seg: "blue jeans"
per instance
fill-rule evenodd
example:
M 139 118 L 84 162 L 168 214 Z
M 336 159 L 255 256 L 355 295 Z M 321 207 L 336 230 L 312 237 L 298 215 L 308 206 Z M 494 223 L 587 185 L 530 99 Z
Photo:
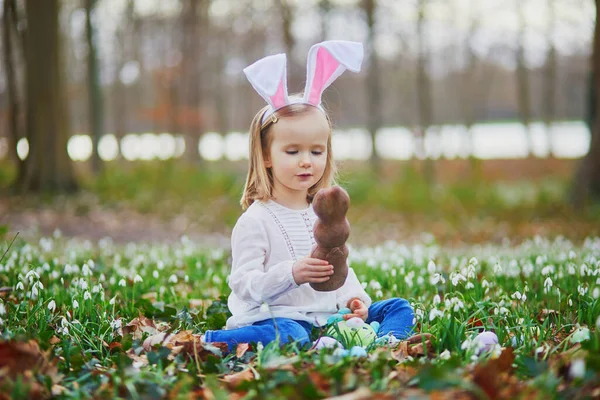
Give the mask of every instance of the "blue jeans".
M 302 345 L 310 342 L 310 335 L 313 325 L 308 322 L 276 317 L 276 318 L 256 322 L 252 325 L 230 330 L 205 331 L 205 342 L 225 342 L 231 351 L 240 343 L 256 343 L 261 342 L 265 345 L 275 340 L 278 332 L 281 344 L 295 341 Z M 405 339 L 412 331 L 414 314 L 412 308 L 406 300 L 399 298 L 392 298 L 387 300 L 376 302 L 369 306 L 367 324 L 376 321 L 380 323 L 380 327 L 378 331 L 378 338 L 390 333 L 399 339 Z

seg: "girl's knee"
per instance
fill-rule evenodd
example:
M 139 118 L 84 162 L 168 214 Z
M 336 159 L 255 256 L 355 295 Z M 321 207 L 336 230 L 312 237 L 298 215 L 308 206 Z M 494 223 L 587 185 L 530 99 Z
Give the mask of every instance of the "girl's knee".
M 276 318 L 277 328 L 279 334 L 281 345 L 290 342 L 297 341 L 303 344 L 309 341 L 309 337 L 308 333 L 305 328 L 298 323 L 292 320 L 288 319 L 280 319 Z

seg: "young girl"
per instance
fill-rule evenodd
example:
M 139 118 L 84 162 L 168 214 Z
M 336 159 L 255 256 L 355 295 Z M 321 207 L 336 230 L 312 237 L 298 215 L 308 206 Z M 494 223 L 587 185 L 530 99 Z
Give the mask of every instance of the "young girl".
M 344 318 L 359 317 L 368 322 L 380 321 L 379 336 L 390 335 L 399 339 L 408 335 L 413 327 L 413 311 L 406 300 L 396 298 L 374 303 L 361 286 L 353 269 L 349 268 L 347 280 L 341 288 L 331 292 L 314 291 L 309 282 L 325 282 L 333 272 L 333 267 L 325 261 L 308 257 L 315 242 L 312 231 L 317 218 L 311 206 L 312 199 L 319 189 L 330 187 L 334 182 L 336 170 L 331 149 L 331 122 L 320 104 L 322 91 L 346 69 L 359 72 L 363 51 L 360 42 L 330 41 L 314 45 L 309 52 L 307 81 L 304 97 L 288 97 L 285 79 L 285 54 L 264 58 L 243 70 L 253 86 L 269 104 L 255 115 L 250 128 L 250 155 L 249 170 L 241 202 L 244 212 L 235 225 L 232 235 L 232 270 L 228 281 L 232 291 L 227 302 L 231 313 L 225 330 L 205 332 L 205 342 L 226 342 L 231 350 L 239 343 L 252 342 L 268 343 L 279 337 L 281 344 L 293 340 L 303 344 L 308 342 L 312 327 L 324 326 L 328 317 L 345 307 L 352 311 Z

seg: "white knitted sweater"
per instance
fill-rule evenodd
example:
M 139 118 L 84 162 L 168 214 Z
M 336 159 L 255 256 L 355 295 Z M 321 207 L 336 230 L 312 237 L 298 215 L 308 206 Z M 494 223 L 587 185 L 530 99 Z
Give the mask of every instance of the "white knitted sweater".
M 232 271 L 227 280 L 232 291 L 228 300 L 228 305 L 232 315 L 227 322 L 226 329 L 233 329 L 274 317 L 282 317 L 309 322 L 317 326 L 324 325 L 328 317 L 336 312 L 338 308 L 346 307 L 347 301 L 354 297 L 361 298 L 367 306 L 371 306 L 371 300 L 360 284 L 354 272 L 350 267 L 345 284 L 334 292 L 319 292 L 311 288 L 309 284 L 296 285 L 292 273 L 292 265 L 298 259 L 309 255 L 315 243 L 312 230 L 317 218 L 311 206 L 303 210 L 291 210 L 271 200 L 267 202 L 256 201 L 239 218 L 232 232 Z

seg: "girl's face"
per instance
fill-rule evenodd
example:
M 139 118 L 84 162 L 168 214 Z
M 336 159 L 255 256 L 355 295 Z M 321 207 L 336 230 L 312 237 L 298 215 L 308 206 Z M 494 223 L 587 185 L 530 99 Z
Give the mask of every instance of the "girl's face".
M 327 145 L 330 133 L 330 128 L 325 116 L 321 111 L 315 108 L 311 108 L 302 114 L 281 118 L 271 126 L 271 132 L 272 138 L 269 153 L 266 157 L 265 164 L 267 168 L 271 168 L 274 180 L 274 196 L 305 198 L 309 189 L 321 179 L 325 170 L 327 157 Z

